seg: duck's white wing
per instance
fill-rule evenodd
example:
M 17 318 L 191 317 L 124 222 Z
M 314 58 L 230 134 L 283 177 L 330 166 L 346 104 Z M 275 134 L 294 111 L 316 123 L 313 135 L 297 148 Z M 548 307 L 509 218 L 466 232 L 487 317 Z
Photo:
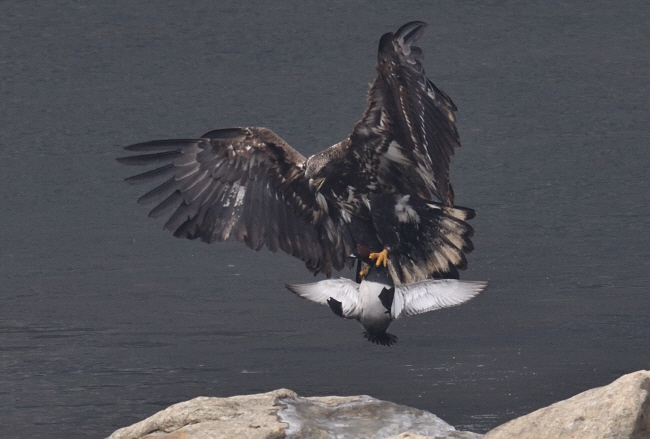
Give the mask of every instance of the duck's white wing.
M 427 280 L 414 283 L 397 285 L 391 312 L 395 319 L 405 315 L 414 315 L 443 308 L 455 306 L 467 301 L 482 292 L 488 286 L 487 282 L 477 281 L 461 281 L 453 279 L 445 279 L 441 280 Z
M 287 284 L 286 287 L 292 292 L 302 298 L 321 304 L 333 306 L 327 303 L 329 299 L 334 299 L 341 304 L 342 317 L 347 318 L 354 318 L 358 313 L 358 290 L 359 284 L 349 279 L 341 278 L 339 279 L 329 279 L 313 283 L 303 284 Z

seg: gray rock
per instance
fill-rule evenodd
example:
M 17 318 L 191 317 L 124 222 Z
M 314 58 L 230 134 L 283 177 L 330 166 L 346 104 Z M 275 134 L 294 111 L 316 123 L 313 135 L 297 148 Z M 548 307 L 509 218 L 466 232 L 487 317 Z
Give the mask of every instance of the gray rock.
M 492 430 L 485 435 L 483 439 L 646 439 L 650 438 L 650 371 L 639 371 L 624 376 L 606 386 L 586 391 L 570 398 L 511 421 Z
M 347 438 L 396 438 L 422 439 L 426 438 L 447 439 L 479 439 L 481 435 L 468 432 L 460 432 L 431 413 L 365 396 L 341 397 L 321 397 L 303 398 L 288 389 L 280 389 L 269 393 L 225 398 L 215 398 L 201 397 L 174 405 L 138 423 L 114 432 L 108 439 L 216 439 L 220 438 L 257 439 L 286 438 L 290 439 Z
M 590 390 L 499 426 L 484 436 L 475 433 L 458 431 L 431 413 L 365 396 L 300 398 L 295 392 L 284 389 L 262 394 L 221 398 L 201 397 L 174 405 L 138 423 L 114 432 L 108 439 L 267 439 L 278 438 L 299 439 L 339 438 L 436 439 L 601 439 L 650 439 L 650 371 L 639 371 L 622 377 L 607 386 Z
M 277 412 L 281 407 L 276 405 L 279 398 L 298 398 L 296 393 L 286 389 L 279 389 L 268 393 L 251 395 L 235 396 L 228 398 L 200 397 L 173 405 L 136 424 L 115 431 L 108 439 L 229 439 L 233 438 L 252 439 L 261 439 L 284 438 L 286 425 L 279 420 Z

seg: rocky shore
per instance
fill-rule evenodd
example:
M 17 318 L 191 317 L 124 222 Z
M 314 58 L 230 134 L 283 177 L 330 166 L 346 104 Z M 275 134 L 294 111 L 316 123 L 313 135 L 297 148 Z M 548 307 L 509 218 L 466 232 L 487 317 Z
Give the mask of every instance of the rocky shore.
M 458 430 L 429 412 L 365 396 L 301 397 L 291 390 L 281 389 L 261 394 L 237 396 L 227 398 L 201 397 L 173 405 L 136 424 L 115 431 L 108 439 L 204 439 L 211 438 L 264 439 L 287 438 L 323 439 L 330 438 L 407 439 L 513 439 L 650 439 L 650 371 L 638 371 L 621 377 L 609 385 L 589 390 L 570 398 L 516 419 L 497 427 L 484 435 Z

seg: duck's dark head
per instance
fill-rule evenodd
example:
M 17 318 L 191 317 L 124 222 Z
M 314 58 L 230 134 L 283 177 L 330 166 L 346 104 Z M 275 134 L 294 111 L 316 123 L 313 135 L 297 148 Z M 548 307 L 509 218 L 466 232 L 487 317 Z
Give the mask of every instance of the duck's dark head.
M 368 264 L 370 265 L 369 270 L 367 274 L 364 279 L 366 281 L 384 284 L 390 287 L 395 286 L 390 276 L 386 267 L 382 266 L 377 267 L 373 260 Z

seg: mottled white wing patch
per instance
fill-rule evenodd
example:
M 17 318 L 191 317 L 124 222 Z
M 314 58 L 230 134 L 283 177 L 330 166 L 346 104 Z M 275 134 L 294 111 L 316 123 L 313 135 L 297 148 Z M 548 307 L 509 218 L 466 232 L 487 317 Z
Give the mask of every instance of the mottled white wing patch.
M 398 199 L 395 205 L 395 213 L 397 217 L 399 222 L 406 223 L 415 223 L 419 222 L 419 215 L 409 204 L 410 195 L 406 195 Z
M 408 166 L 412 166 L 413 162 L 406 156 L 402 150 L 402 146 L 398 144 L 394 139 L 389 145 L 388 148 L 384 154 L 385 157 L 394 162 L 404 165 Z

